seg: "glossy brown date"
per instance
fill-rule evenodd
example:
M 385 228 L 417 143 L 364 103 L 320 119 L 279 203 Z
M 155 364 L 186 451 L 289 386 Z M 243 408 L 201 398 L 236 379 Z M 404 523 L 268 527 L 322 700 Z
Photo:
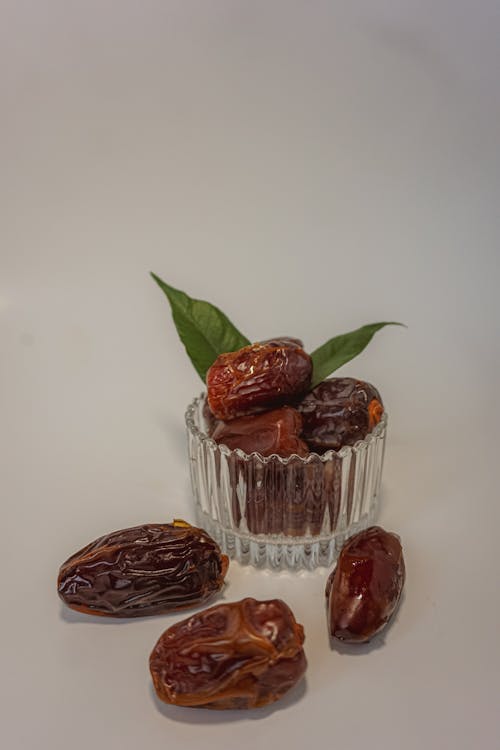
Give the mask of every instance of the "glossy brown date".
M 251 416 L 237 418 L 228 422 L 219 421 L 212 434 L 213 439 L 217 442 L 225 445 L 232 450 L 239 449 L 248 454 L 256 452 L 265 457 L 275 454 L 285 458 L 295 454 L 303 457 L 307 455 L 309 451 L 308 447 L 299 437 L 302 426 L 302 418 L 296 410 L 290 407 L 281 408 Z
M 303 649 L 304 635 L 302 626 L 297 623 L 289 607 L 281 600 L 258 601 L 250 597 L 237 602 L 216 605 L 173 625 L 162 634 L 150 655 L 150 670 L 157 695 L 164 702 L 180 706 L 201 707 L 216 709 L 243 709 L 259 707 L 276 701 L 298 682 L 305 672 L 307 664 Z
M 221 589 L 228 566 L 228 557 L 222 554 L 218 546 L 207 533 L 182 521 L 175 521 L 171 524 L 149 524 L 117 531 L 99 538 L 69 558 L 60 568 L 58 579 L 58 594 L 70 608 L 89 614 L 118 617 L 134 617 L 164 613 L 198 604 L 204 601 Z
M 210 408 L 215 417 L 222 420 L 228 420 L 277 407 L 301 397 L 310 387 L 312 371 L 312 360 L 302 348 L 298 340 L 284 338 L 254 344 L 233 352 L 220 355 L 207 372 L 207 397 Z
M 366 436 L 380 420 L 384 410 L 380 395 L 376 388 L 369 383 L 351 378 L 331 378 L 322 382 L 303 398 L 297 407 L 303 418 L 303 430 L 302 437 L 313 451 L 321 454 L 331 449 L 337 450 L 346 445 L 352 445 Z
M 280 346 L 288 346 L 294 348 L 303 348 L 303 344 L 302 340 L 293 337 L 285 336 L 276 337 L 259 342 L 259 343 L 263 345 Z
M 355 535 L 348 540 L 342 549 L 335 569 L 329 577 L 326 590 L 329 632 L 335 638 L 349 642 L 367 642 L 385 626 L 397 607 L 405 581 L 405 568 L 401 544 L 398 536 L 379 527 L 372 527 Z

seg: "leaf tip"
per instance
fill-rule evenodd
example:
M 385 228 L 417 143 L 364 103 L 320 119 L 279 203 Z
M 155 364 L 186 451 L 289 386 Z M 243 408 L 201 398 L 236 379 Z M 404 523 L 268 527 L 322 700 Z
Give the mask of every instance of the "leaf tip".
M 408 327 L 405 323 L 394 321 L 384 321 L 378 323 L 372 324 L 374 327 L 377 326 L 381 328 L 390 325 L 398 326 L 408 328 Z

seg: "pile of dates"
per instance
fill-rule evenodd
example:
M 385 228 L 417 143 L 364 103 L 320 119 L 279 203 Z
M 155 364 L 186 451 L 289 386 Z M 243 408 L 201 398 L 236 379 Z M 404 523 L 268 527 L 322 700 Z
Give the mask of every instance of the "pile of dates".
M 380 420 L 384 410 L 381 398 L 376 388 L 368 383 L 351 378 L 328 378 L 311 389 L 313 367 L 311 358 L 304 350 L 301 340 L 287 337 L 282 337 L 246 346 L 238 351 L 221 354 L 208 370 L 206 378 L 208 407 L 205 411 L 207 430 L 214 440 L 233 449 L 239 448 L 248 454 L 255 452 L 265 457 L 275 455 L 286 458 L 292 455 L 305 456 L 312 452 L 322 454 L 330 450 L 338 451 L 342 446 L 351 445 L 364 438 Z
M 368 383 L 349 378 L 330 378 L 312 388 L 312 361 L 297 338 L 280 338 L 254 344 L 219 356 L 207 372 L 206 426 L 211 438 L 233 450 L 285 458 L 337 450 L 364 438 L 380 420 L 384 409 L 378 391 Z M 276 701 L 300 681 L 306 670 L 303 628 L 284 601 L 246 598 L 240 601 L 216 604 L 172 625 L 159 638 L 150 656 L 149 665 L 156 693 L 162 701 L 180 706 L 219 709 L 242 709 L 260 707 Z M 221 591 L 230 562 L 206 531 L 179 520 L 169 524 L 148 524 L 106 534 L 72 555 L 59 569 L 58 593 L 66 605 L 82 613 L 112 617 L 134 617 L 162 614 L 199 605 Z M 345 544 L 326 585 L 326 616 L 330 638 L 355 643 L 367 642 L 384 628 L 398 605 L 406 576 L 400 538 L 375 526 L 352 536 Z M 293 512 L 286 513 L 288 527 L 283 529 L 279 507 L 289 499 L 290 489 L 285 477 L 275 473 L 272 502 L 277 523 L 269 509 L 263 514 L 261 496 L 247 497 L 249 530 L 300 534 L 321 526 L 322 510 L 304 521 L 302 486 L 294 481 Z M 261 510 L 252 514 L 252 503 Z M 283 487 L 284 497 L 275 489 Z
M 277 599 L 262 601 L 247 597 L 241 601 L 217 604 L 174 624 L 161 635 L 150 656 L 149 665 L 156 693 L 162 701 L 179 706 L 219 709 L 243 709 L 264 706 L 279 699 L 300 681 L 307 667 L 303 646 L 304 631 L 287 604 Z M 59 569 L 58 593 L 66 605 L 80 612 L 111 617 L 133 617 L 162 614 L 198 605 L 222 589 L 230 561 L 206 532 L 183 521 L 175 521 L 171 524 L 148 524 L 118 531 L 102 536 L 71 556 Z M 401 543 L 397 536 L 378 527 L 372 527 L 350 538 L 344 546 L 326 585 L 328 631 L 332 638 L 354 643 L 366 642 L 383 629 L 396 609 L 404 585 L 405 571 Z
M 322 461 L 321 456 L 364 439 L 380 421 L 384 410 L 380 395 L 375 387 L 364 381 L 345 377 L 332 377 L 312 387 L 313 363 L 298 339 L 283 337 L 246 346 L 238 351 L 221 354 L 206 373 L 207 394 L 203 410 L 206 433 L 217 443 L 233 451 L 227 463 L 231 486 L 244 488 L 244 493 L 233 491 L 230 500 L 233 521 L 237 527 L 254 534 L 275 534 L 295 537 L 334 533 L 341 518 L 341 497 L 352 507 L 356 454 L 351 455 L 349 477 L 343 475 L 341 462 L 332 452 L 330 461 Z

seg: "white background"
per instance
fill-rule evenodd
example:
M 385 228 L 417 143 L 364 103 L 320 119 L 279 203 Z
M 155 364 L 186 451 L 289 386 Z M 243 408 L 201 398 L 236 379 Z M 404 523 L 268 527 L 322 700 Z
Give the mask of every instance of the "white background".
M 2 745 L 7 748 L 175 748 L 332 747 L 361 749 L 492 748 L 498 744 L 499 620 L 499 381 L 500 17 L 497 0 L 396 2 L 121 0 L 4 0 L 0 5 L 1 154 L 0 410 Z M 292 577 L 231 566 L 224 598 L 282 596 L 306 627 L 307 683 L 273 708 L 240 714 L 160 707 L 151 691 L 146 659 L 157 638 L 179 615 L 123 623 L 75 615 L 60 606 L 55 585 L 58 566 L 68 555 L 101 533 L 142 522 L 193 518 L 185 454 L 183 412 L 201 385 L 177 339 L 166 301 L 147 275 L 151 269 L 182 290 L 217 303 L 252 340 L 279 334 L 302 336 L 310 350 L 334 334 L 377 320 L 402 320 L 409 328 L 382 330 L 362 356 L 342 370 L 377 383 L 391 416 L 380 522 L 402 536 L 408 572 L 405 600 L 386 636 L 370 647 L 329 650 L 323 606 L 324 571 Z

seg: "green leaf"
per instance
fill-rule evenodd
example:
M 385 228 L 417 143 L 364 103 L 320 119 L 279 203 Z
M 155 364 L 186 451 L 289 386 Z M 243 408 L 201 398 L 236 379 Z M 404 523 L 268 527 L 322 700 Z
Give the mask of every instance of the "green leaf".
M 405 325 L 397 322 L 382 322 L 366 325 L 353 331 L 334 337 L 312 352 L 313 370 L 312 387 L 316 386 L 341 366 L 351 360 L 363 351 L 377 331 L 388 325 Z
M 173 319 L 179 335 L 194 366 L 201 378 L 205 383 L 206 372 L 220 354 L 239 349 L 249 344 L 249 340 L 240 333 L 221 310 L 206 301 L 194 299 L 183 292 L 170 286 L 153 273 L 150 274 L 166 295 L 170 303 Z

